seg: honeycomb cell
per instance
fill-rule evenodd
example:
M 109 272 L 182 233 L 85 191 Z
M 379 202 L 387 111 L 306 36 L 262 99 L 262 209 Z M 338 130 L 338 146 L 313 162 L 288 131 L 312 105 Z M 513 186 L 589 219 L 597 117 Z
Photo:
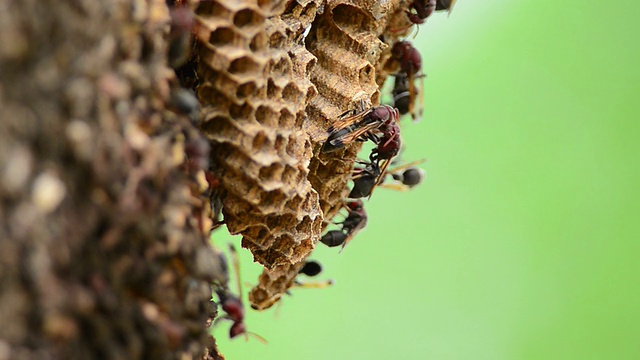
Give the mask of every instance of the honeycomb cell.
M 254 9 L 246 8 L 239 11 L 234 15 L 233 22 L 235 26 L 239 28 L 252 27 L 256 26 L 264 22 L 264 18 L 258 13 Z
M 219 106 L 227 102 L 226 95 L 218 90 L 217 88 L 209 84 L 204 84 L 199 86 L 198 91 L 198 96 L 201 101 L 207 101 L 216 104 L 216 107 L 221 107 Z
M 372 33 L 376 27 L 376 23 L 374 19 L 360 8 L 349 4 L 340 4 L 335 6 L 332 12 L 332 17 L 335 24 L 345 32 L 351 35 L 362 32 Z
M 292 70 L 292 66 L 291 61 L 288 57 L 280 57 L 278 61 L 274 63 L 272 70 L 273 73 L 278 75 L 285 76 L 290 74 Z
M 295 156 L 295 153 L 298 147 L 298 142 L 297 144 L 295 135 L 290 135 L 289 137 L 289 141 L 286 148 L 286 151 L 289 156 Z
M 282 181 L 285 182 L 290 183 L 296 180 L 296 176 L 300 172 L 296 169 L 290 166 L 286 165 L 283 170 L 281 177 Z
M 216 17 L 220 18 L 225 19 L 229 17 L 231 12 L 223 6 L 218 2 L 214 1 L 199 1 L 197 7 L 196 12 L 201 15 L 208 15 L 215 14 Z
M 285 167 L 279 163 L 275 163 L 265 167 L 261 168 L 260 171 L 260 178 L 263 179 L 282 179 L 283 175 L 283 171 L 285 171 Z M 268 227 L 272 228 L 271 226 Z
M 262 32 L 259 32 L 251 39 L 250 46 L 251 51 L 256 52 L 262 51 L 266 49 L 267 48 L 268 40 L 266 34 Z
M 223 46 L 232 42 L 236 36 L 234 32 L 231 28 L 222 27 L 213 31 L 210 36 L 209 41 L 210 44 L 216 46 Z
M 313 223 L 312 219 L 307 216 L 305 216 L 301 222 L 296 226 L 296 230 L 300 232 L 306 232 L 310 231 L 311 227 L 312 227 Z
M 283 90 L 282 96 L 284 100 L 290 103 L 296 104 L 300 102 L 302 99 L 301 100 L 302 94 L 300 90 L 298 90 L 298 89 L 294 83 L 288 83 Z
M 288 141 L 286 137 L 281 134 L 277 134 L 276 137 L 275 146 L 274 144 L 275 149 L 283 149 Z
M 374 71 L 375 71 L 372 65 L 370 64 L 366 64 L 360 68 L 358 72 L 358 76 L 360 83 L 365 84 L 370 83 L 375 80 Z
M 232 61 L 229 67 L 228 71 L 233 74 L 250 73 L 257 73 L 260 69 L 260 65 L 254 60 L 249 56 L 244 56 L 239 58 Z
M 239 85 L 236 92 L 236 97 L 241 100 L 251 96 L 256 90 L 257 88 L 255 82 L 249 82 Z
M 272 150 L 272 146 L 271 142 L 264 132 L 259 132 L 254 136 L 253 140 L 252 145 L 253 150 L 257 152 L 268 152 L 271 148 Z
M 249 103 L 245 102 L 241 104 L 232 104 L 229 108 L 229 113 L 232 119 L 237 120 L 242 120 L 249 121 L 252 117 L 253 107 Z
M 279 31 L 276 31 L 269 36 L 269 46 L 272 48 L 280 48 L 284 45 L 287 40 L 287 35 Z
M 278 113 L 273 110 L 267 105 L 261 105 L 256 109 L 255 116 L 256 120 L 263 125 L 273 127 L 277 126 L 278 122 Z
M 228 120 L 226 116 L 221 115 L 217 115 L 210 118 L 207 118 L 202 122 L 201 127 L 207 133 L 212 133 L 210 134 L 219 133 L 217 134 L 224 133 L 231 137 L 237 137 L 241 136 L 241 133 L 233 128 L 227 125 Z
M 295 123 L 295 127 L 300 127 L 307 121 L 308 117 L 306 113 L 307 112 L 298 112 L 296 115 Z
M 260 197 L 259 204 L 268 204 L 273 207 L 273 209 L 279 212 L 282 210 L 286 202 L 286 198 L 282 191 L 278 190 L 274 190 L 266 192 L 261 192 Z
M 287 206 L 288 208 L 295 209 L 299 209 L 304 199 L 298 195 L 297 195 L 288 201 Z
M 380 91 L 376 91 L 371 97 L 371 102 L 375 104 L 380 103 L 380 98 L 381 96 Z
M 286 108 L 282 108 L 280 112 L 279 122 L 279 126 L 286 129 L 287 128 L 292 128 L 294 125 L 295 118 L 293 114 Z
M 270 98 L 279 98 L 280 96 L 280 90 L 275 83 L 274 79 L 273 78 L 269 78 L 267 84 L 267 96 Z
M 310 103 L 313 98 L 318 94 L 318 92 L 315 86 L 312 85 L 307 88 L 306 97 L 306 103 Z

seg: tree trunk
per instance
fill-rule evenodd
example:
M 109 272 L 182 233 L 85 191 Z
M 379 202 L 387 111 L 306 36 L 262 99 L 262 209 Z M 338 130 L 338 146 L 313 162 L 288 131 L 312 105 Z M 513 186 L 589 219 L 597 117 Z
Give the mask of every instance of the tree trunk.
M 167 111 L 172 75 L 166 64 L 166 46 L 163 36 L 169 23 L 169 12 L 164 1 L 23 0 L 2 2 L 0 12 L 0 320 L 0 359 L 177 358 L 186 355 L 194 357 L 216 354 L 206 324 L 214 315 L 210 286 L 216 263 L 199 219 L 206 213 L 192 166 L 185 163 L 185 150 L 202 139 L 186 117 Z

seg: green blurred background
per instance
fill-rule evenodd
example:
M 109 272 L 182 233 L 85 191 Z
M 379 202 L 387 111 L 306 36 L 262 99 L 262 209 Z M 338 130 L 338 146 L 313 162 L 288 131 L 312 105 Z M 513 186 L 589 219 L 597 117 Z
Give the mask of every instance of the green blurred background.
M 254 340 L 227 340 L 229 323 L 220 324 L 213 330 L 227 359 L 628 359 L 640 359 L 640 195 L 639 146 L 640 126 L 640 2 L 459 0 L 450 17 L 437 12 L 421 27 L 415 43 L 422 53 L 426 78 L 425 120 L 403 127 L 406 161 L 426 157 L 427 180 L 418 188 L 404 194 L 380 189 L 366 206 L 370 224 L 342 253 L 320 245 L 312 257 L 321 261 L 326 269 L 319 277 L 336 279 L 336 285 L 327 289 L 298 289 L 284 299 L 278 311 L 249 312 L 246 322 L 249 329 L 268 338 L 268 346 Z M 243 282 L 254 282 L 260 270 L 247 251 L 242 251 Z M 217 243 L 241 239 L 221 236 L 223 230 L 213 235 Z

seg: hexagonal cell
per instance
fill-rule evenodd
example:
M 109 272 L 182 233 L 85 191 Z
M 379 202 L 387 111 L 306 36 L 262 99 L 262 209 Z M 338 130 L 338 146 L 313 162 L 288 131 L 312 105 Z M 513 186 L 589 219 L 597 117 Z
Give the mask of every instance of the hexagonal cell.
M 335 24 L 347 33 L 352 34 L 366 32 L 371 32 L 375 29 L 376 23 L 374 19 L 357 7 L 349 4 L 338 4 L 333 10 L 331 15 Z
M 205 134 L 210 134 L 214 135 L 217 134 L 228 133 L 235 130 L 237 136 L 240 133 L 234 128 L 229 126 L 228 122 L 228 118 L 222 115 L 215 115 L 207 118 L 202 122 L 200 126 L 202 130 Z
M 273 207 L 276 212 L 281 212 L 286 200 L 286 196 L 282 192 L 281 190 L 274 190 L 267 192 L 260 192 L 260 199 L 259 204 L 267 204 Z
M 271 71 L 276 74 L 281 75 L 287 75 L 291 73 L 292 69 L 292 65 L 291 61 L 288 56 L 283 56 L 274 63 Z
M 379 90 L 377 90 L 372 94 L 371 99 L 371 103 L 374 104 L 379 104 L 380 102 L 381 95 Z
M 271 127 L 276 127 L 278 123 L 278 113 L 273 110 L 269 107 L 265 105 L 261 105 L 256 109 L 255 116 L 256 120 L 260 123 L 266 126 Z
M 260 131 L 254 136 L 252 144 L 252 148 L 257 152 L 268 152 L 271 148 L 272 150 L 272 145 L 269 139 L 264 132 Z
M 286 108 L 282 108 L 280 112 L 279 123 L 279 127 L 287 129 L 293 127 L 294 125 L 295 118 L 293 114 Z
M 215 46 L 222 46 L 232 42 L 236 35 L 231 28 L 221 27 L 211 32 L 209 40 L 209 43 Z
M 199 100 L 205 103 L 211 104 L 216 107 L 224 108 L 224 104 L 228 103 L 228 100 L 225 94 L 221 92 L 213 86 L 207 83 L 198 86 L 198 96 Z
M 279 134 L 276 137 L 276 142 L 275 140 L 274 148 L 280 152 L 280 150 L 284 150 L 285 145 L 286 147 L 287 139 L 283 135 Z
M 234 25 L 240 28 L 250 27 L 259 25 L 264 22 L 264 17 L 254 10 L 249 8 L 245 8 L 237 12 L 234 16 L 233 21 Z
M 293 248 L 295 248 L 298 243 L 292 236 L 285 234 L 276 238 L 274 245 L 272 249 L 282 252 L 284 254 L 291 254 Z
M 252 95 L 256 90 L 256 84 L 253 82 L 250 82 L 242 84 L 237 88 L 236 94 L 236 97 L 241 100 Z
M 312 228 L 313 222 L 313 220 L 308 216 L 304 216 L 303 220 L 296 226 L 296 230 L 299 232 L 306 233 L 310 233 Z
M 301 127 L 307 119 L 308 115 L 303 111 L 301 111 L 296 114 L 295 125 L 295 127 Z
M 244 73 L 254 73 L 259 71 L 260 67 L 258 63 L 249 56 L 244 56 L 239 58 L 232 61 L 229 67 L 228 71 L 233 74 Z
M 317 58 L 313 57 L 307 62 L 305 70 L 306 72 L 306 74 L 311 74 L 311 73 L 317 62 Z
M 253 109 L 249 103 L 244 103 L 240 104 L 232 104 L 229 108 L 229 113 L 232 119 L 237 120 L 235 121 L 242 120 L 249 120 L 251 117 Z
M 375 81 L 375 77 L 374 75 L 375 71 L 374 67 L 369 64 L 362 66 L 358 71 L 359 76 L 359 80 L 361 84 L 371 84 Z
M 287 184 L 292 184 L 296 178 L 296 176 L 300 172 L 296 169 L 288 165 L 285 165 L 283 171 L 281 175 L 282 181 Z
M 302 203 L 304 199 L 300 196 L 299 195 L 295 195 L 294 197 L 287 202 L 287 206 L 289 209 L 298 210 L 299 210 L 300 206 Z
M 269 46 L 273 48 L 281 48 L 287 40 L 287 36 L 281 32 L 280 31 L 276 31 L 269 36 Z
M 220 3 L 212 1 L 199 1 L 195 12 L 201 16 L 206 15 L 213 15 L 218 18 L 228 18 L 230 11 L 220 4 Z
M 274 99 L 280 96 L 280 90 L 275 83 L 274 79 L 270 77 L 269 79 L 268 77 L 267 88 L 267 97 Z
M 258 0 L 257 2 L 259 7 L 264 11 L 269 13 L 278 14 L 282 13 L 284 10 L 284 8 L 287 3 L 287 1 L 283 1 L 279 0 L 278 1 L 268 0 Z
M 295 104 L 298 104 L 301 100 L 302 94 L 300 90 L 296 87 L 295 83 L 291 82 L 287 84 L 283 90 L 282 96 L 285 101 Z
M 297 150 L 298 146 L 295 135 L 293 135 L 293 134 L 289 136 L 289 141 L 286 147 L 286 151 L 289 156 L 295 157 L 296 153 L 296 148 Z
M 317 6 L 315 2 L 310 2 L 301 10 L 300 15 L 302 17 L 315 17 L 316 11 L 317 13 Z
M 263 221 L 269 228 L 272 234 L 276 234 L 283 231 L 288 231 L 291 224 L 297 222 L 296 218 L 296 214 L 290 213 L 284 213 L 280 214 L 271 214 Z
M 250 300 L 252 303 L 259 304 L 263 303 L 268 300 L 270 296 L 269 295 L 264 289 L 258 288 L 254 288 L 256 289 L 253 289 L 250 295 Z M 252 304 L 252 308 L 257 309 L 258 309 L 257 306 Z
M 258 32 L 252 39 L 250 43 L 250 49 L 254 52 L 256 52 L 264 50 L 267 48 L 268 40 L 266 34 L 263 32 Z
M 259 174 L 261 180 L 281 180 L 284 169 L 283 165 L 279 163 L 274 163 L 266 167 L 261 168 Z
M 318 92 L 315 86 L 312 84 L 307 88 L 306 99 L 305 101 L 307 104 L 311 102 L 314 97 L 317 96 Z

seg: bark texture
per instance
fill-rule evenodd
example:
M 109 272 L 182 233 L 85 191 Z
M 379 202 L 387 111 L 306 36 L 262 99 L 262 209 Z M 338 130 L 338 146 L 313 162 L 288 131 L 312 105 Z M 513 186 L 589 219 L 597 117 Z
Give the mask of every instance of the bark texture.
M 206 324 L 214 314 L 210 285 L 216 266 L 201 221 L 205 203 L 198 196 L 197 171 L 185 157 L 185 150 L 203 140 L 187 118 L 168 111 L 171 71 L 167 68 L 164 36 L 170 16 L 165 1 L 20 0 L 0 3 L 0 320 L 0 359 L 107 359 L 168 358 L 212 356 L 216 355 Z

